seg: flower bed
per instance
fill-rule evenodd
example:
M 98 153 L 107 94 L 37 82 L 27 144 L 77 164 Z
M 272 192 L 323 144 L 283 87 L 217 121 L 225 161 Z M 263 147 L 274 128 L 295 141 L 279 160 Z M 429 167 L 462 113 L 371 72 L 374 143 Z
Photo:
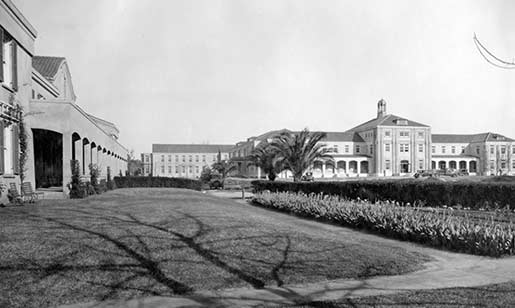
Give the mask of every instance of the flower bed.
M 515 226 L 513 222 L 501 223 L 487 219 L 482 220 L 470 219 L 466 216 L 454 216 L 452 210 L 444 211 L 436 211 L 429 208 L 415 207 L 401 207 L 389 202 L 379 202 L 375 204 L 358 200 L 354 201 L 344 200 L 339 197 L 319 194 L 292 193 L 288 192 L 278 193 L 255 193 L 252 200 L 254 204 L 302 216 L 324 220 L 355 228 L 369 230 L 390 237 L 419 243 L 439 248 L 479 255 L 484 255 L 496 257 L 515 254 Z

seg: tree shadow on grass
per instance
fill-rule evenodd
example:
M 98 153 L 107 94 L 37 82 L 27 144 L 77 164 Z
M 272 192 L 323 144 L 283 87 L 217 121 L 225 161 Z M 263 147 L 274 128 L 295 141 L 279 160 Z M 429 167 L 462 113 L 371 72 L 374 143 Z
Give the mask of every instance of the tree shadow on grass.
M 69 287 L 80 282 L 84 288 L 95 287 L 91 293 L 85 292 L 83 299 L 102 300 L 130 297 L 134 295 L 183 295 L 192 293 L 194 289 L 184 273 L 176 274 L 167 267 L 174 264 L 174 269 L 189 266 L 194 269 L 198 265 L 210 271 L 220 272 L 231 278 L 231 286 L 243 283 L 257 290 L 272 282 L 279 286 L 285 284 L 280 274 L 287 265 L 292 244 L 289 235 L 261 232 L 257 234 L 241 235 L 247 227 L 243 224 L 234 224 L 224 227 L 207 225 L 203 220 L 204 216 L 172 210 L 167 210 L 174 215 L 157 221 L 148 221 L 132 213 L 114 208 L 86 207 L 49 210 L 37 213 L 20 210 L 20 214 L 40 231 L 55 235 L 53 240 L 61 242 L 58 249 L 45 255 L 29 256 L 0 265 L 0 276 L 12 281 L 30 281 L 31 286 L 27 288 L 20 282 L 17 289 L 28 296 L 27 301 L 19 306 L 31 306 L 30 295 L 38 293 L 38 283 L 52 281 Z M 48 303 L 53 305 L 73 300 L 74 294 L 67 294 L 60 299 L 48 298 Z M 233 251 L 234 245 L 242 245 L 256 251 L 248 254 L 237 249 Z M 263 250 L 274 257 L 265 259 L 255 255 Z M 229 235 L 233 230 L 235 235 L 218 237 L 216 233 L 220 228 Z M 310 263 L 320 262 L 315 258 L 311 258 Z M 217 219 L 212 215 L 205 215 L 210 219 Z M 196 273 L 201 279 L 202 273 Z

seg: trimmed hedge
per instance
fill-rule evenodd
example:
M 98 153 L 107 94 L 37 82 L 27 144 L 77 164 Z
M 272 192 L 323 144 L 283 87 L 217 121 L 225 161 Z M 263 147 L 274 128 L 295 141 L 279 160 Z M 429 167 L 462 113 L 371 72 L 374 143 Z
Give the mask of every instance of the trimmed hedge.
M 201 181 L 192 179 L 182 178 L 159 177 L 141 176 L 130 176 L 120 177 L 118 176 L 114 178 L 115 183 L 118 188 L 149 187 L 165 187 L 182 188 L 195 190 L 200 191 L 202 186 Z
M 252 182 L 255 193 L 267 190 L 274 192 L 297 192 L 333 195 L 353 200 L 368 200 L 374 203 L 380 201 L 394 201 L 402 205 L 411 204 L 416 204 L 424 206 L 460 206 L 475 209 L 493 209 L 506 208 L 515 209 L 515 183 L 489 183 L 467 182 L 446 182 L 427 180 L 422 181 L 416 180 L 377 180 L 334 182 L 275 182 L 258 180 Z

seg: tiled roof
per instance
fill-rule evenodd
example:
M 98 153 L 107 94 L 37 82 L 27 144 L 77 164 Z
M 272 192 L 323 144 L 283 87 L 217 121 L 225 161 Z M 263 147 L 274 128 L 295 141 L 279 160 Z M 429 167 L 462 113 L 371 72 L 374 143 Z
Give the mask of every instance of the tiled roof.
M 57 73 L 61 64 L 66 59 L 63 57 L 59 57 L 39 56 L 34 56 L 32 59 L 32 67 L 47 79 L 52 80 Z
M 155 153 L 217 153 L 219 152 L 226 153 L 235 146 L 231 145 L 213 144 L 152 144 L 152 152 Z
M 346 131 L 347 132 L 359 132 L 371 129 L 378 126 L 397 126 L 420 127 L 430 127 L 427 125 L 423 124 L 407 119 L 391 114 L 381 117 L 372 119 L 368 121 Z M 403 120 L 407 121 L 407 125 L 398 125 L 395 121 L 397 120 Z
M 495 133 L 487 132 L 489 133 L 471 134 L 432 134 L 432 143 L 473 143 L 477 142 L 508 141 L 515 141 L 508 137 Z
M 330 141 L 337 142 L 347 141 L 350 142 L 365 142 L 363 138 L 358 134 L 354 132 L 326 132 L 327 136 L 324 139 L 324 141 L 332 142 Z

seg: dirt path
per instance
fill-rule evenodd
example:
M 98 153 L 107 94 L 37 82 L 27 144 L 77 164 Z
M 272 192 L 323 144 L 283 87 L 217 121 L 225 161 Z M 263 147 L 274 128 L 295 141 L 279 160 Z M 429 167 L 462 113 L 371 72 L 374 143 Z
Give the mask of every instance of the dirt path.
M 353 297 L 386 294 L 409 290 L 455 287 L 467 287 L 506 282 L 515 280 L 515 257 L 498 259 L 454 253 L 425 247 L 416 244 L 388 239 L 379 236 L 351 230 L 342 227 L 321 223 L 263 209 L 257 208 L 256 215 L 267 215 L 268 219 L 281 221 L 285 227 L 289 225 L 316 233 L 326 234 L 335 237 L 350 237 L 358 241 L 377 241 L 379 245 L 384 246 L 402 247 L 407 250 L 432 256 L 433 261 L 426 263 L 425 269 L 407 274 L 395 276 L 383 276 L 360 280 L 352 279 L 345 279 L 314 283 L 276 287 L 269 287 L 262 289 L 239 288 L 216 291 L 199 291 L 188 297 L 149 297 L 124 301 L 93 302 L 62 307 L 214 307 L 249 307 L 291 304 L 315 300 L 334 300 L 347 297 Z M 229 194 L 214 194 L 220 197 L 229 198 L 236 197 Z M 245 203 L 241 199 L 241 206 L 250 206 Z

